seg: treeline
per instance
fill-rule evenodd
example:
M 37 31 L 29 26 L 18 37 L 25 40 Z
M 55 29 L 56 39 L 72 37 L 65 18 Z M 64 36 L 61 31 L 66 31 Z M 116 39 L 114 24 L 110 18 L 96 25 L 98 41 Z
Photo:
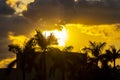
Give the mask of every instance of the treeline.
M 48 37 L 43 36 L 41 32 L 40 31 L 36 31 L 36 34 L 30 39 L 25 43 L 23 47 L 18 46 L 20 45 L 11 44 L 8 46 L 10 51 L 16 54 L 17 54 L 17 59 L 10 63 L 6 72 L 6 75 L 8 75 L 13 66 L 17 63 L 17 69 L 21 69 L 22 73 L 22 80 L 120 80 L 120 66 L 116 64 L 116 59 L 120 58 L 120 48 L 119 50 L 114 47 L 115 46 L 110 46 L 110 48 L 109 49 L 105 49 L 106 43 L 104 42 L 93 42 L 89 41 L 89 45 L 88 47 L 84 47 L 81 52 L 72 52 L 70 51 L 74 48 L 71 46 L 66 47 L 62 50 L 51 46 L 51 45 L 56 44 L 57 46 L 57 41 L 53 34 L 52 34 Z M 32 78 L 33 79 L 27 79 L 27 77 L 26 75 L 30 73 L 33 74 L 31 73 L 36 72 Z M 62 76 L 58 78 L 57 75 L 59 74 Z

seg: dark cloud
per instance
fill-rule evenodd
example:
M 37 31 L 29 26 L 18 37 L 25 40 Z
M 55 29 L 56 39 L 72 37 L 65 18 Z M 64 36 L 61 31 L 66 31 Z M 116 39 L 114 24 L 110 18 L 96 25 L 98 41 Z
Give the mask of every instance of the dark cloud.
M 9 42 L 7 37 L 4 37 L 0 38 L 0 60 L 6 58 L 11 56 L 9 55 L 13 56 L 11 55 L 13 54 L 9 54 L 8 50 L 8 46 Z
M 88 1 L 84 0 L 80 0 L 76 3 L 75 4 L 74 0 L 45 0 L 47 1 L 41 0 L 34 0 L 36 1 L 28 5 L 28 10 L 23 12 L 24 16 L 28 17 L 34 20 L 34 21 L 38 20 L 42 18 L 42 19 L 47 21 L 50 22 L 55 22 L 55 19 L 59 18 L 69 23 L 69 22 L 74 23 L 93 24 L 108 24 L 119 23 L 120 21 L 120 1 L 118 0 L 102 0 L 98 2 L 92 2 L 92 4 L 90 0 Z
M 31 21 L 26 18 L 22 16 L 4 16 L 6 15 L 2 16 L 4 15 L 0 16 L 0 59 L 2 59 L 6 57 L 12 56 L 12 54 L 7 54 L 9 53 L 8 50 L 8 44 L 10 44 L 10 42 L 8 38 L 8 33 L 11 32 L 15 33 L 15 35 L 29 35 L 27 34 L 31 33 L 32 30 L 34 30 L 33 22 L 32 24 Z
M 0 14 L 4 14 L 5 16 L 5 14 L 9 15 L 14 13 L 16 11 L 10 7 L 10 6 L 6 4 L 6 0 L 0 0 Z
M 61 17 L 63 16 L 63 12 L 61 4 L 57 2 L 52 3 L 48 3 L 45 1 L 39 0 L 35 0 L 35 2 L 34 2 L 29 5 L 28 6 L 28 10 L 24 12 L 23 11 L 24 16 L 28 17 L 34 20 L 37 20 L 41 18 L 44 19 L 51 19 Z
M 33 25 L 33 23 L 29 20 L 26 18 L 22 16 L 0 16 L 0 30 L 1 34 L 0 35 L 5 36 L 5 33 L 7 36 L 8 32 L 14 32 L 18 34 L 22 34 L 29 33 L 26 31 L 30 31 L 29 28 L 30 30 Z

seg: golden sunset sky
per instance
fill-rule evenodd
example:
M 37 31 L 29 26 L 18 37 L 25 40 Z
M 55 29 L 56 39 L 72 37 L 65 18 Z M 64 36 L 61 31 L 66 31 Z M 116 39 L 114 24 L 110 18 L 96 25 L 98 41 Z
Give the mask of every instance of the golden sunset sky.
M 8 52 L 8 48 L 7 45 L 11 43 L 17 43 L 20 45 L 22 45 L 26 39 L 30 38 L 34 33 L 35 29 L 39 29 L 44 32 L 45 31 L 53 31 L 57 30 L 59 32 L 59 26 L 55 26 L 58 25 L 62 25 L 65 29 L 62 34 L 62 30 L 60 33 L 63 36 L 59 38 L 65 38 L 62 43 L 64 43 L 63 47 L 66 46 L 72 45 L 74 47 L 73 51 L 78 52 L 79 52 L 82 47 L 88 46 L 89 42 L 89 41 L 102 42 L 106 42 L 107 44 L 106 48 L 109 48 L 110 45 L 114 45 L 118 50 L 120 47 L 120 8 L 119 10 L 120 5 L 120 1 L 118 0 L 110 0 L 113 2 L 110 2 L 107 0 L 58 0 L 10 0 L 1 0 L 0 3 L 0 64 L 2 64 L 1 68 L 5 67 L 7 63 L 8 63 L 13 60 L 13 59 L 15 55 Z M 65 35 L 63 35 L 64 32 Z

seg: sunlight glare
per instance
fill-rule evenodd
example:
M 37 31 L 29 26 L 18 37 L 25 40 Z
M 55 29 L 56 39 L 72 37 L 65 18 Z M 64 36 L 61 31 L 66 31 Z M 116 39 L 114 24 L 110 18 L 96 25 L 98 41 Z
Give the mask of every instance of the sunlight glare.
M 74 2 L 78 2 L 78 0 L 74 0 Z
M 46 31 L 43 32 L 43 33 L 46 37 L 50 36 L 51 33 L 57 38 L 58 42 L 58 46 L 65 46 L 65 44 L 67 37 L 67 30 L 63 27 L 61 31 L 59 30 Z

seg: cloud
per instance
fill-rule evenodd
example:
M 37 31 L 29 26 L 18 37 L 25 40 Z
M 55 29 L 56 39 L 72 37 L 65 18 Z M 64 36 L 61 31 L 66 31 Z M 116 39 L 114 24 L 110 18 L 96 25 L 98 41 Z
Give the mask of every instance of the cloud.
M 89 25 L 75 24 L 66 24 L 66 26 L 69 30 L 69 27 L 73 27 L 77 29 L 79 29 L 80 32 L 91 36 L 100 36 L 105 38 L 108 37 L 106 38 L 111 37 L 115 37 L 115 35 L 117 39 L 119 36 L 118 34 L 120 33 L 120 28 L 119 30 L 120 27 L 118 25 L 120 24 L 105 24 L 101 25 L 103 24 L 99 25 Z
M 41 19 L 46 21 L 48 20 L 51 22 L 56 20 L 54 19 L 58 20 L 58 18 L 63 17 L 63 13 L 64 15 L 63 10 L 61 4 L 60 4 L 57 2 L 51 3 L 53 2 L 49 3 L 48 1 L 39 0 L 35 0 L 33 3 L 29 4 L 27 8 L 28 8 L 27 11 L 24 11 L 23 14 L 25 17 L 32 18 L 30 19 L 37 21 L 35 20 L 40 20 Z M 52 21 L 50 21 L 51 19 Z
M 10 7 L 10 6 L 6 4 L 6 0 L 0 0 L 0 16 L 2 14 L 3 15 L 8 14 L 6 15 L 10 15 L 14 14 L 15 10 Z
M 109 3 L 111 2 L 106 0 L 101 0 L 104 2 L 100 2 L 96 4 L 91 4 L 85 1 L 86 0 L 82 1 L 79 0 L 77 4 L 73 1 L 75 0 L 56 0 L 58 1 L 50 0 L 46 1 L 42 0 L 35 0 L 35 1 L 29 4 L 27 8 L 27 11 L 24 11 L 23 14 L 25 16 L 32 19 L 34 21 L 40 20 L 41 19 L 49 23 L 49 22 L 54 23 L 56 20 L 56 23 L 59 19 L 66 22 L 67 23 L 73 23 L 90 24 L 108 24 L 119 23 L 120 21 L 120 13 L 119 6 L 116 7 L 111 4 L 112 3 L 114 2 L 114 4 L 118 4 L 119 1 L 110 0 L 113 2 Z M 107 2 L 109 5 L 111 6 L 107 6 Z M 100 4 L 99 6 L 97 5 Z
M 13 43 L 11 44 L 16 44 L 22 47 L 23 46 L 24 46 L 25 41 L 29 40 L 28 39 L 26 36 L 22 35 L 15 36 L 14 33 L 10 32 L 9 31 L 9 36 L 8 34 L 9 40 Z
M 28 31 L 30 31 L 31 26 L 33 29 L 34 26 L 32 22 L 26 18 L 21 16 L 12 16 L 8 15 L 10 16 L 0 16 L 0 30 L 1 34 L 0 35 L 6 36 L 4 35 L 8 34 L 9 30 L 11 32 L 15 32 L 16 33 L 17 31 L 17 34 L 23 34 L 24 32 L 24 34 Z
M 27 10 L 27 5 L 35 0 L 6 0 L 6 3 L 15 10 L 15 14 L 23 15 L 22 14 L 22 12 L 26 10 Z
M 14 56 L 13 58 L 9 58 L 1 60 L 0 61 L 0 68 L 7 68 L 7 66 L 8 64 L 16 59 Z M 14 65 L 14 67 L 15 67 L 15 66 Z
M 4 15 L 5 16 L 1 15 L 0 16 L 0 60 L 6 58 L 11 57 L 14 55 L 12 54 L 8 51 L 8 46 L 11 42 L 9 39 L 8 34 L 9 36 L 9 32 L 15 33 L 12 35 L 11 36 L 23 35 L 21 34 L 25 35 L 29 36 L 29 35 L 35 28 L 34 27 L 34 23 L 33 23 L 29 20 L 26 18 L 22 16 L 18 16 Z M 11 37 L 11 39 L 15 39 L 15 37 Z

